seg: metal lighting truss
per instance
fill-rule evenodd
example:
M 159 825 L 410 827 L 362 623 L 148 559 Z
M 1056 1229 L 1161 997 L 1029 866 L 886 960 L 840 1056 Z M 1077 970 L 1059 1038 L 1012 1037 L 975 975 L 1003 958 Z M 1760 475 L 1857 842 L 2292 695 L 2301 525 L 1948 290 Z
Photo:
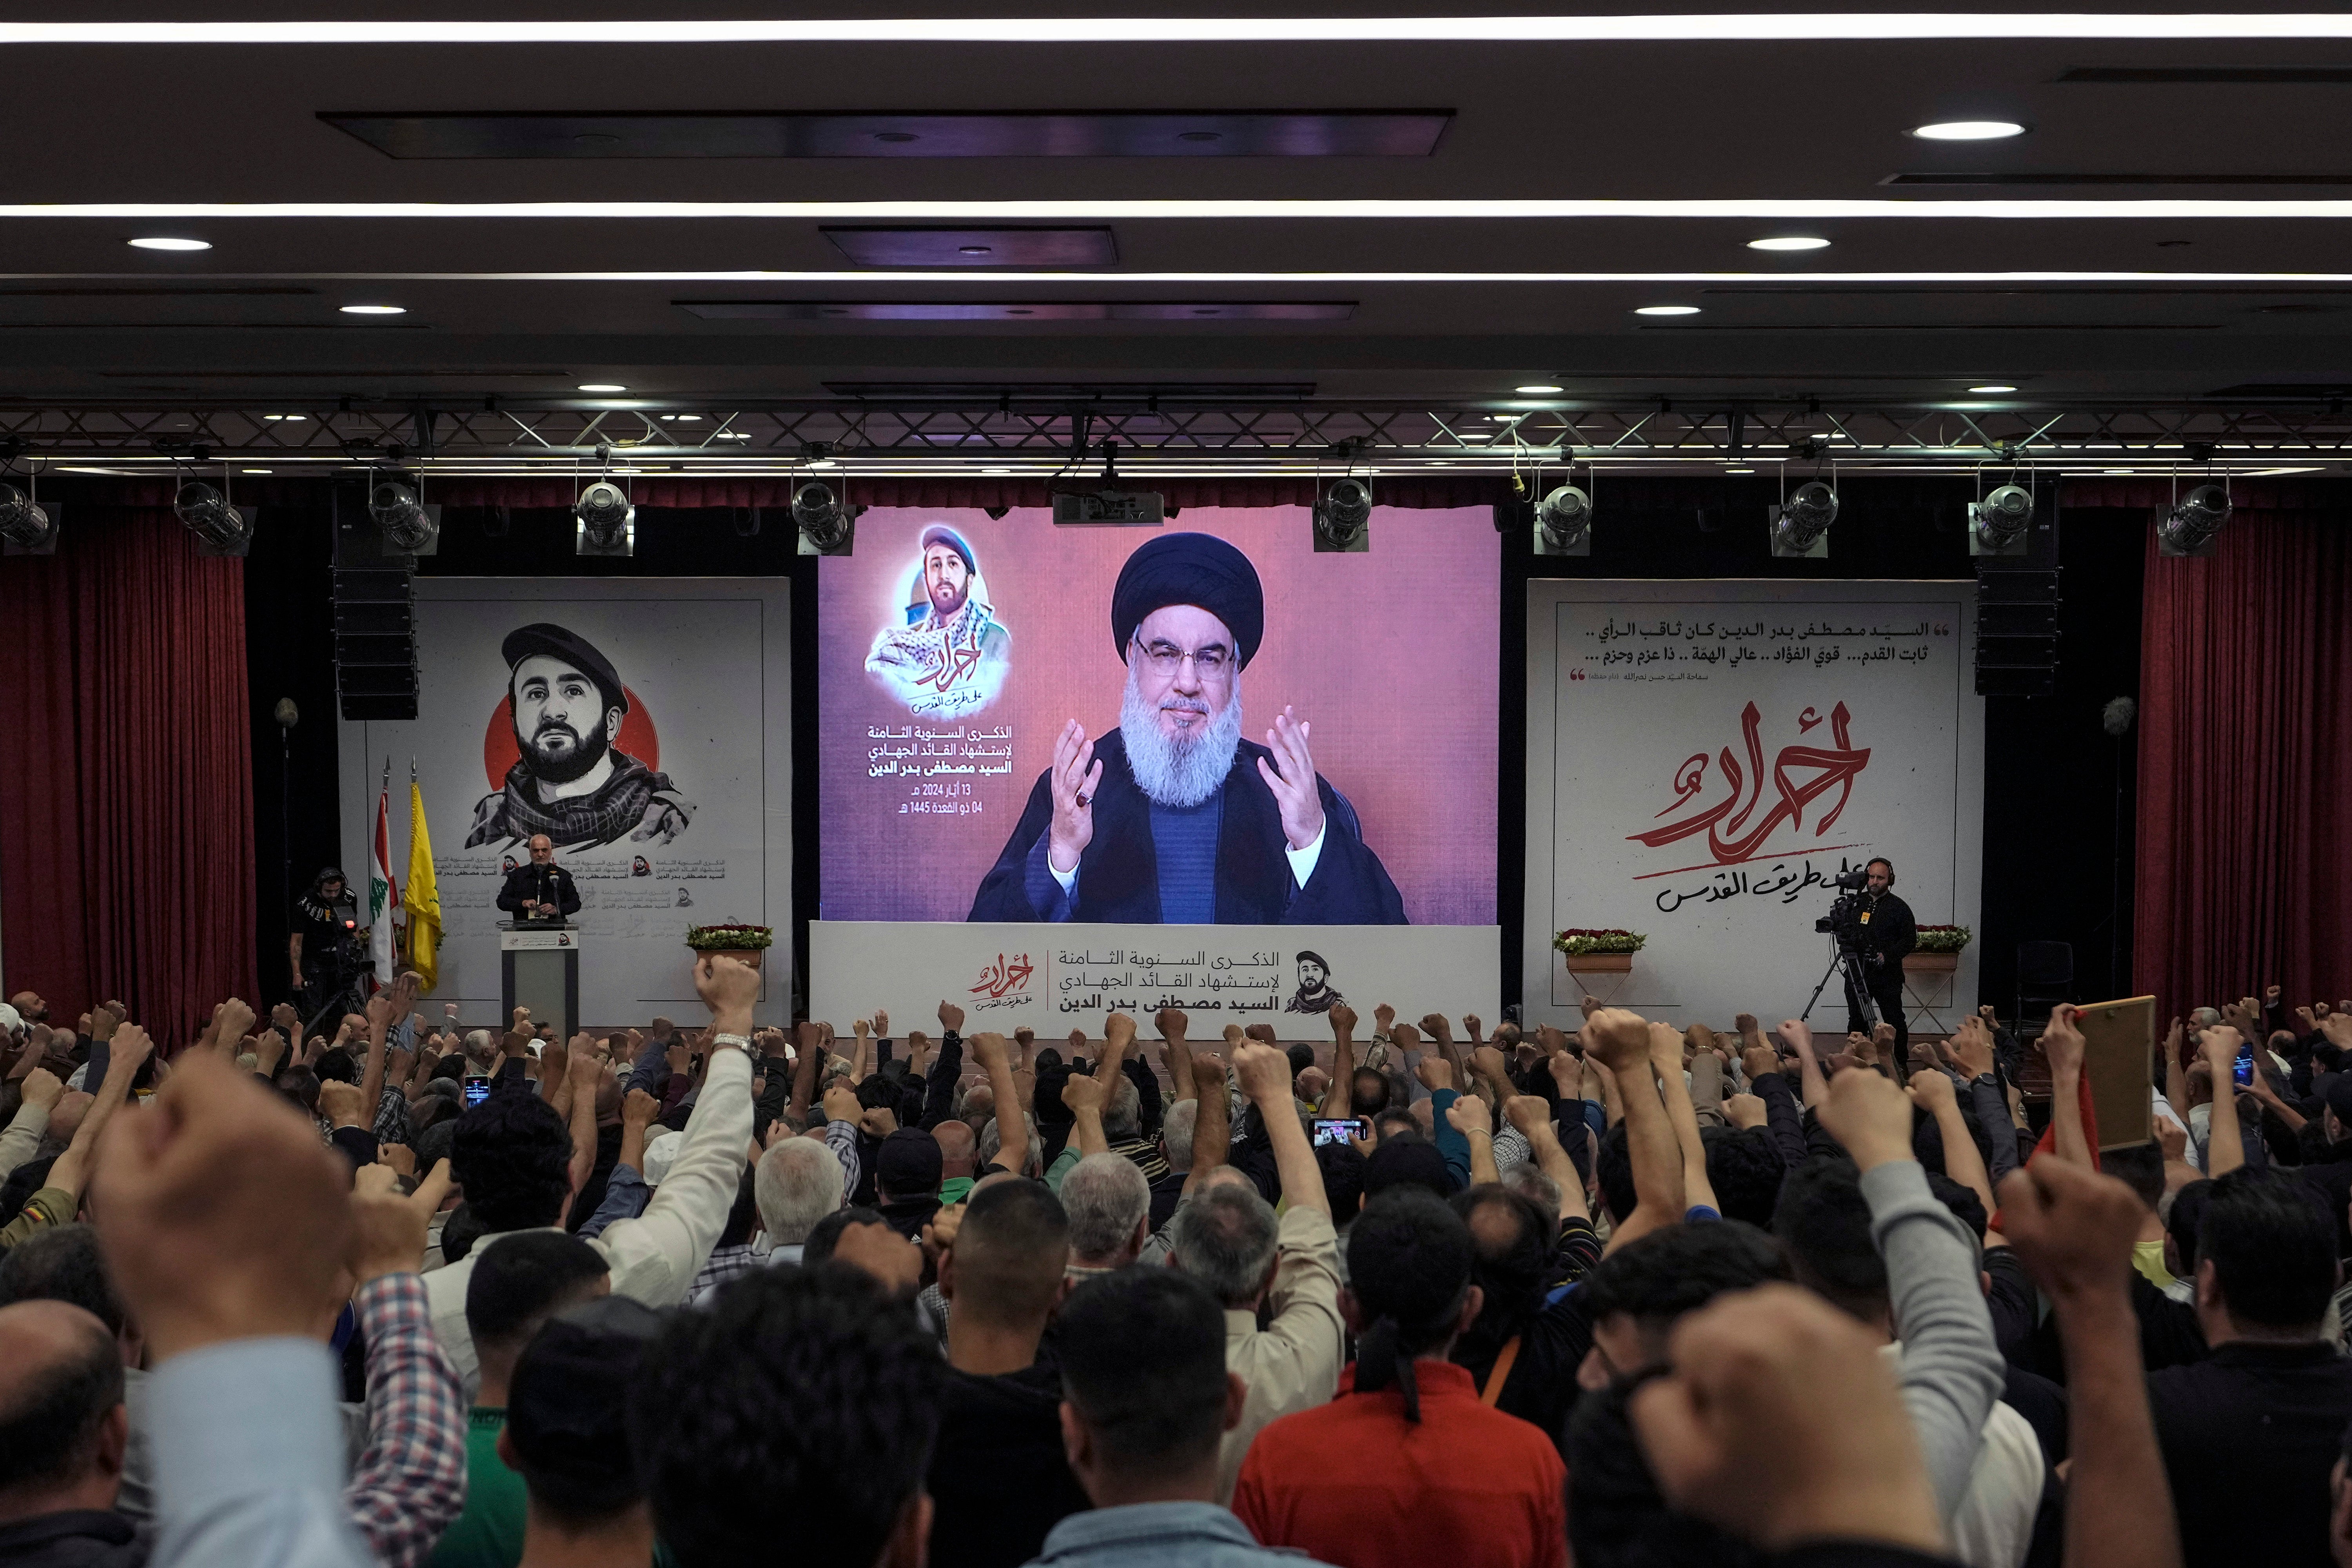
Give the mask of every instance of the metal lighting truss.
M 719 475 L 782 473 L 820 456 L 852 472 L 916 476 L 995 468 L 1031 478 L 1077 468 L 1114 442 L 1123 476 L 1301 474 L 1344 458 L 1361 472 L 1500 472 L 1572 458 L 1627 472 L 1708 473 L 1836 462 L 1841 471 L 1937 472 L 2022 464 L 2059 472 L 2161 472 L 2185 463 L 2244 473 L 2352 464 L 2352 418 L 2339 405 L 2081 406 L 2016 402 L 1916 405 L 1680 400 L 1454 404 L 1185 398 L 1175 386 L 1155 394 L 1027 397 L 1017 389 L 963 396 L 719 403 L 562 400 L 463 405 L 414 402 L 0 406 L 0 446 L 45 468 L 142 474 L 194 453 L 289 475 L 394 462 L 417 472 L 493 475 L 577 469 Z

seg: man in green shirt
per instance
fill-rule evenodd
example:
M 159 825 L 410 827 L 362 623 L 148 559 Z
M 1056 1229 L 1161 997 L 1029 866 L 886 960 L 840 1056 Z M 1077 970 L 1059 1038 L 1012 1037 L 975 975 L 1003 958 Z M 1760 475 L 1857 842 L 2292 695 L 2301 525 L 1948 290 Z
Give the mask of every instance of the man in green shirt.
M 467 1286 L 466 1315 L 479 1359 L 480 1385 L 471 1413 L 467 1443 L 468 1479 L 465 1510 L 440 1540 L 427 1568 L 516 1568 L 523 1554 L 528 1500 L 523 1479 L 498 1453 L 510 1381 L 523 1349 L 551 1316 L 610 1292 L 609 1268 L 601 1254 L 573 1235 L 551 1229 L 523 1231 L 500 1237 L 486 1247 Z

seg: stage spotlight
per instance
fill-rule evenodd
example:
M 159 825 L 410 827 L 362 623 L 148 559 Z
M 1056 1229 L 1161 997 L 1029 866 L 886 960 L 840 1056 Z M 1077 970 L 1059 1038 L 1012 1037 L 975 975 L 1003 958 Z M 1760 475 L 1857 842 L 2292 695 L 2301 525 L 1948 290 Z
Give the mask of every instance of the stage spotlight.
M 232 505 L 219 489 L 206 483 L 192 480 L 179 486 L 173 506 L 179 520 L 198 536 L 201 550 L 217 556 L 240 556 L 246 554 L 253 533 L 253 510 Z
M 58 521 L 49 510 L 13 485 L 0 483 L 0 540 L 5 540 L 13 553 L 37 554 L 54 553 L 58 531 Z
M 378 481 L 371 490 L 368 504 L 369 514 L 382 531 L 387 544 L 397 553 L 413 554 L 425 551 L 436 542 L 439 524 L 436 510 L 420 504 L 415 490 L 401 480 L 387 479 Z
M 832 489 L 821 482 L 810 481 L 800 485 L 793 493 L 790 510 L 799 533 L 798 552 L 804 555 L 847 555 L 853 552 L 856 509 L 843 505 Z
M 2231 514 L 2231 501 L 2222 486 L 2209 484 L 2191 489 L 2156 525 L 2160 554 L 2170 557 L 2199 557 L 2213 555 L 2218 547 L 2218 534 Z
M 1570 483 L 1550 490 L 1537 506 L 1535 515 L 1535 552 L 1545 556 L 1589 556 L 1591 549 L 1592 500 L 1586 491 Z
M 1370 480 L 1344 476 L 1334 481 L 1313 504 L 1314 550 L 1318 552 L 1363 552 L 1369 550 L 1369 517 L 1373 502 Z
M 631 557 L 634 553 L 634 507 L 627 494 L 610 479 L 600 479 L 584 488 L 574 504 L 576 554 L 586 556 Z
M 2012 484 L 1998 487 L 1981 500 L 1969 504 L 1969 550 L 1972 555 L 2021 555 L 2026 552 L 2034 508 L 2033 495 L 2023 487 Z
M 1816 479 L 1800 486 L 1781 505 L 1769 509 L 1770 548 L 1774 557 L 1827 557 L 1827 531 L 1839 512 L 1838 494 L 1828 483 Z

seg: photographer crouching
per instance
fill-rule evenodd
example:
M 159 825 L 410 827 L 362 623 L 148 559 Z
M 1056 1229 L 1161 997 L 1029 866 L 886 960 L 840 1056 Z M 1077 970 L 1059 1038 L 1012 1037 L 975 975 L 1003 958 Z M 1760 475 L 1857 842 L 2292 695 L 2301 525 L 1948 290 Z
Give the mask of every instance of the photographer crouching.
M 1897 1063 L 1908 1061 L 1908 1029 L 1903 1007 L 1903 959 L 1916 947 L 1916 925 L 1909 905 L 1891 891 L 1894 876 L 1891 862 L 1880 857 L 1866 863 L 1864 889 L 1845 908 L 1835 934 L 1860 957 L 1859 973 L 1881 1019 L 1892 1025 L 1895 1033 L 1894 1054 Z M 1850 967 L 1846 985 L 1850 1031 L 1867 1033 L 1871 1027 Z

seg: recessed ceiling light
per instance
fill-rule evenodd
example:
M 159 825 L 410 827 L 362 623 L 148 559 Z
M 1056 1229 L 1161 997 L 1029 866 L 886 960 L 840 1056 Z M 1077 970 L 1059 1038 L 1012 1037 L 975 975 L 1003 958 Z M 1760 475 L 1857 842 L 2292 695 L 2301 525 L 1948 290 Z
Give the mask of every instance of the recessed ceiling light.
M 1986 384 L 1974 386 L 1966 389 L 1970 393 L 1976 395 L 1990 395 L 2011 394 L 2019 390 L 2016 386 L 2004 384 Z
M 1816 250 L 1828 247 L 1832 243 L 1824 237 L 1801 236 L 1785 236 L 1761 238 L 1747 242 L 1747 247 L 1761 251 L 1779 252 L 1797 252 Z
M 1698 307 L 1684 305 L 1653 305 L 1634 309 L 1633 313 L 1645 316 L 1663 317 L 1685 316 L 1700 313 Z
M 2129 475 L 2134 474 L 2136 470 L 2126 468 L 2120 468 L 2103 470 L 2107 475 Z
M 1518 395 L 1543 395 L 1560 394 L 1564 389 L 1560 386 L 1547 384 L 1530 384 L 1518 386 L 1514 389 Z
M 974 244 L 959 247 L 959 254 L 976 256 L 992 254 L 992 246 Z
M 2011 138 L 2023 134 L 2026 128 L 2018 122 L 1990 120 L 1969 120 L 1930 123 L 1914 128 L 1909 134 L 1921 139 L 1957 142 L 1984 141 Z
M 616 394 L 625 393 L 628 388 L 619 384 L 580 384 L 575 390 L 587 394 Z
M 300 414 L 266 414 L 261 416 L 266 422 L 301 422 L 307 420 L 308 416 Z
M 700 422 L 704 416 L 698 414 L 666 414 L 659 416 L 661 420 L 667 422 Z
M 395 305 L 377 304 L 352 304 L 340 307 L 341 313 L 359 315 L 394 315 L 405 313 L 405 309 Z
M 1724 474 L 1732 475 L 1742 475 L 1752 474 L 1757 471 L 1752 467 L 1727 467 L 1721 470 Z
M 130 239 L 127 243 L 133 247 L 151 250 L 174 252 L 205 251 L 213 247 L 210 242 L 192 238 L 166 237 L 142 237 Z
M 1013 470 L 1009 468 L 984 468 L 980 471 L 984 475 L 1010 475 Z
M 750 433 L 746 432 L 721 430 L 714 433 L 714 438 L 741 441 L 747 441 L 752 438 Z
M 812 468 L 832 468 L 838 466 L 835 459 L 820 458 L 810 460 L 805 466 Z
M 241 474 L 268 476 L 275 473 L 272 469 L 258 468 L 244 468 L 239 470 Z

